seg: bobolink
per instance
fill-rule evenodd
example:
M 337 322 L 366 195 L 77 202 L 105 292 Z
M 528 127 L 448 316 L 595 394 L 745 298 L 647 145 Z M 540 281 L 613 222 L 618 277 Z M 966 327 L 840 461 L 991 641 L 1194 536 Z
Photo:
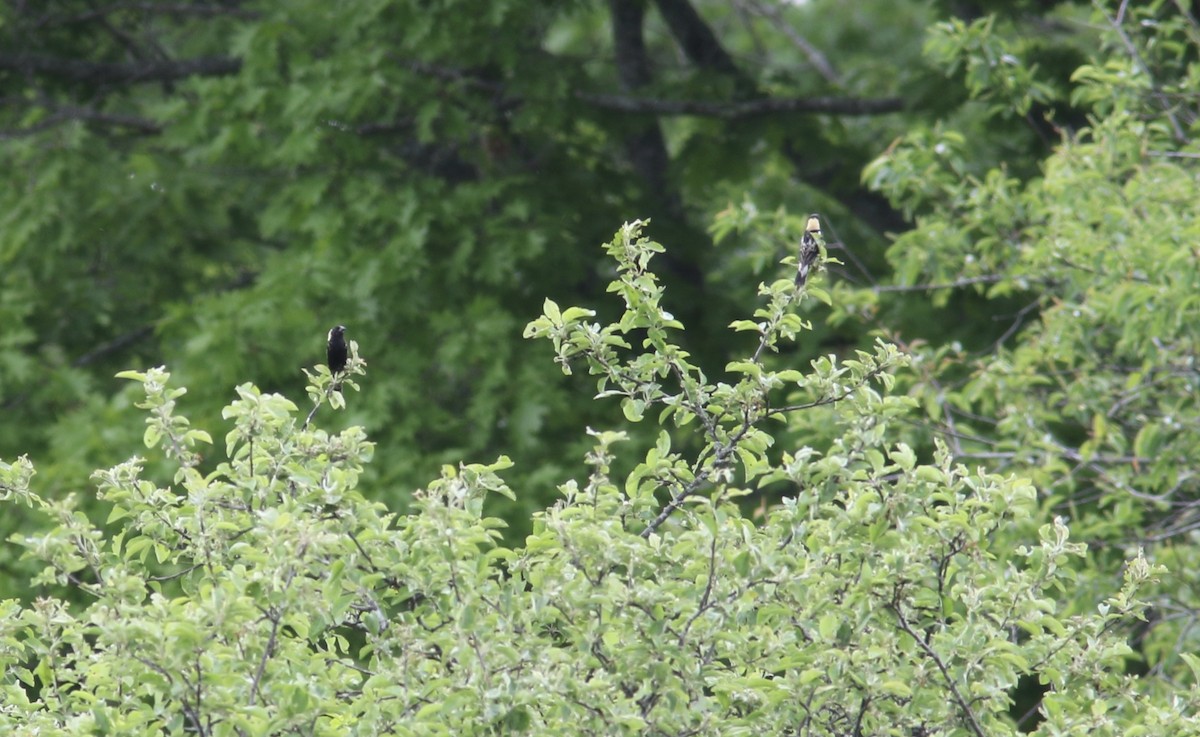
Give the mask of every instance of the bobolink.
M 808 218 L 801 241 L 798 259 L 798 271 L 795 282 L 796 287 L 804 286 L 812 267 L 820 253 L 820 244 L 823 239 L 820 226 L 819 215 L 811 214 Z
M 348 351 L 345 339 L 345 326 L 337 325 L 328 332 L 327 341 L 327 365 L 332 374 L 337 375 L 345 370 L 348 357 Z

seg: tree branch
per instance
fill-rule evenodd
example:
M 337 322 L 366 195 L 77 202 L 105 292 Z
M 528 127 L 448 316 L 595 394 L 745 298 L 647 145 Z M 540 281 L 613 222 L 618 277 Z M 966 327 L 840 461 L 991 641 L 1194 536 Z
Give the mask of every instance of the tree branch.
M 765 412 L 765 416 L 771 416 L 810 409 L 815 407 L 833 404 L 847 399 L 859 389 L 868 385 L 871 380 L 881 373 L 882 369 L 877 368 L 864 376 L 861 381 L 846 389 L 841 394 L 826 396 L 806 403 L 775 408 L 768 408 Z
M 899 97 L 881 98 L 814 97 L 808 98 L 762 98 L 734 101 L 675 100 L 602 94 L 576 93 L 577 99 L 601 108 L 624 112 L 659 115 L 712 117 L 730 120 L 786 113 L 814 113 L 852 115 L 873 115 L 894 113 L 904 110 L 905 99 Z
M 709 568 L 706 586 L 696 610 L 686 622 L 679 635 L 678 641 L 680 647 L 684 647 L 691 625 L 711 607 L 711 598 L 716 576 L 716 561 L 717 537 L 714 533 L 710 546 Z
M 134 116 L 101 112 L 90 108 L 82 108 L 70 106 L 59 106 L 51 109 L 49 116 L 27 127 L 11 129 L 0 129 L 0 140 L 11 140 L 36 134 L 73 121 L 90 122 L 126 128 L 141 134 L 150 135 L 161 133 L 161 125 L 154 121 Z
M 113 84 L 172 81 L 194 76 L 228 76 L 241 71 L 242 59 L 232 57 L 201 57 L 179 61 L 162 60 L 138 64 L 105 62 L 63 58 L 38 54 L 0 54 L 0 70 L 20 72 L 29 75 L 44 75 L 87 84 Z
M 766 18 L 798 48 L 807 56 L 811 65 L 830 83 L 840 87 L 843 83 L 841 77 L 825 55 L 796 30 L 784 17 L 783 13 L 778 6 L 761 2 L 757 0 L 746 0 L 746 5 L 754 12 Z
M 736 80 L 742 101 L 713 109 L 655 110 L 658 114 L 706 115 L 728 119 L 743 118 L 772 113 L 791 112 L 826 113 L 844 115 L 871 115 L 901 111 L 906 103 L 901 97 L 881 100 L 848 100 L 833 98 L 821 98 L 798 100 L 776 100 L 758 87 L 756 81 L 739 70 L 705 21 L 686 0 L 656 0 L 659 10 L 674 36 L 692 63 L 700 68 L 724 73 Z M 782 149 L 795 168 L 796 174 L 818 190 L 825 189 L 834 172 L 813 171 L 807 153 L 812 145 L 812 135 L 797 132 L 785 139 Z M 905 223 L 885 199 L 877 195 L 858 196 L 845 204 L 863 219 L 877 223 L 893 222 L 897 228 Z M 844 169 L 846 162 L 837 162 L 838 170 Z
M 257 698 L 260 692 L 260 684 L 264 675 L 266 664 L 275 649 L 279 630 L 284 616 L 283 610 L 272 607 L 263 610 L 267 618 L 271 623 L 271 628 L 268 640 L 264 647 L 251 683 L 249 685 L 249 707 L 255 706 Z M 289 569 L 281 593 L 281 598 L 285 601 L 296 574 L 295 567 Z M 307 549 L 307 543 L 301 545 L 297 558 L 302 559 Z
M 261 13 L 228 5 L 219 4 L 150 2 L 113 3 L 82 13 L 60 17 L 49 15 L 39 18 L 35 23 L 35 27 L 57 26 L 88 22 L 115 13 L 130 11 L 136 11 L 148 14 L 203 17 L 226 16 L 247 19 L 256 19 L 261 17 Z
M 765 97 L 742 100 L 706 100 L 666 99 L 625 94 L 575 92 L 575 99 L 592 106 L 613 111 L 648 115 L 709 117 L 729 120 L 790 113 L 863 115 L 887 114 L 904 111 L 906 100 L 898 97 L 876 98 L 828 97 L 784 98 Z M 501 95 L 505 94 L 505 88 L 496 82 L 480 78 L 462 70 L 415 61 L 402 61 L 403 65 L 416 73 Z M 618 59 L 618 72 L 627 91 L 639 88 L 636 83 L 646 72 L 629 62 L 627 66 L 620 60 L 636 50 L 634 42 L 614 37 Z
M 978 284 L 992 284 L 1011 277 L 1005 274 L 987 274 L 973 277 L 965 277 L 948 282 L 934 283 L 926 283 L 914 285 L 875 285 L 870 288 L 874 293 L 931 291 L 949 289 L 955 289 Z
M 1184 131 L 1167 98 L 1148 65 L 1123 27 L 1124 18 L 1129 0 L 1122 0 L 1115 18 L 1109 15 L 1102 4 L 1093 0 L 1093 7 L 1104 17 L 1125 47 L 1134 63 L 1145 76 L 1150 83 L 1153 95 L 1160 104 L 1171 127 L 1176 141 L 1180 143 L 1187 142 L 1188 138 Z
M 895 614 L 900 628 L 910 636 L 927 656 L 934 661 L 940 672 L 955 701 L 963 712 L 973 733 L 978 737 L 987 737 L 970 706 L 957 687 L 955 681 L 944 662 L 928 643 L 914 631 L 901 610 L 898 602 L 887 605 Z
M 712 30 L 688 0 L 656 0 L 656 7 L 674 37 L 688 59 L 699 68 L 712 70 L 741 78 L 742 74 L 727 51 L 722 47 Z
M 74 361 L 72 365 L 76 367 L 85 366 L 109 354 L 120 350 L 141 340 L 153 332 L 153 325 L 144 325 L 108 341 L 92 349 Z
M 641 531 L 640 536 L 647 540 L 678 509 L 709 480 L 708 474 L 701 472 L 704 458 L 702 454 L 696 461 L 694 479 L 675 494 L 652 521 Z M 752 426 L 746 423 L 734 436 L 724 443 L 717 443 L 713 455 L 712 468 L 719 471 L 731 465 L 735 453 L 741 441 Z

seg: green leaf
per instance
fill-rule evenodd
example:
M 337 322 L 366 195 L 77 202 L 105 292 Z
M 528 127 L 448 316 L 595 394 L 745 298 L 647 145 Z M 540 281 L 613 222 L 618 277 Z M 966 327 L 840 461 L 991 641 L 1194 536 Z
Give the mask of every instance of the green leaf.
M 912 697 L 913 692 L 910 686 L 902 681 L 892 679 L 883 681 L 879 684 L 884 693 L 898 698 L 907 699 Z
M 640 422 L 647 404 L 644 400 L 632 398 L 625 398 L 621 404 L 624 415 L 631 422 Z

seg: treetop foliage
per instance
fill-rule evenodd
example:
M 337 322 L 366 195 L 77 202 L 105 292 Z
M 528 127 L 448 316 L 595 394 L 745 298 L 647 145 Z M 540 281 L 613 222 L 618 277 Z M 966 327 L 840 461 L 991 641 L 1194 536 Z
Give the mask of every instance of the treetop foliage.
M 500 478 L 512 461 L 446 467 L 403 516 L 365 498 L 357 486 L 374 448 L 357 426 L 335 434 L 300 422 L 296 404 L 246 383 L 228 408 L 227 460 L 203 475 L 193 449 L 212 440 L 175 411 L 182 392 L 162 369 L 126 374 L 145 389 L 146 445 L 176 465 L 175 481 L 165 488 L 145 478 L 138 457 L 94 476 L 99 496 L 113 507 L 105 528 L 80 515 L 76 499 L 46 500 L 28 488 L 33 469 L 25 459 L 3 467 L 4 499 L 33 506 L 53 520 L 49 530 L 13 539 L 44 566 L 36 584 L 79 592 L 82 605 L 45 595 L 28 606 L 7 602 L 0 647 L 5 676 L 0 723 L 14 734 L 382 734 L 760 734 L 1014 734 L 1009 695 L 1022 675 L 1035 674 L 1047 689 L 1039 734 L 1198 733 L 1194 707 L 1143 699 L 1122 668 L 1130 647 L 1112 630 L 1144 609 L 1137 594 L 1157 573 L 1141 555 L 1128 561 L 1124 585 L 1095 612 L 1067 615 L 1056 593 L 1075 578 L 1071 561 L 1085 552 L 1060 520 L 1042 526 L 1036 539 L 1012 549 L 1011 527 L 1037 503 L 1030 484 L 956 464 L 945 445 L 926 463 L 905 444 L 889 446 L 887 428 L 909 403 L 883 389 L 901 357 L 885 342 L 855 360 L 823 359 L 806 371 L 768 369 L 760 352 L 727 368 L 735 384 L 707 381 L 670 336 L 683 327 L 666 312 L 649 259 L 663 249 L 631 222 L 606 249 L 619 263 L 613 290 L 626 302 L 621 319 L 608 325 L 589 323 L 590 309 L 547 307 L 526 334 L 550 340 L 564 368 L 580 361 L 625 408 L 661 409 L 659 440 L 642 455 L 623 432 L 595 431 L 585 475 L 559 485 L 560 501 L 539 515 L 523 547 L 507 547 L 483 507 L 487 495 L 519 495 Z M 793 308 L 806 293 L 786 277 L 762 288 L 760 346 L 770 346 L 804 329 Z M 820 413 L 839 435 L 829 447 L 789 447 L 774 461 L 772 428 L 800 413 Z M 791 491 L 758 525 L 744 515 L 735 500 L 762 482 L 785 484 Z M 318 407 L 329 398 L 329 375 L 317 371 L 309 394 Z M 612 463 L 623 452 L 641 456 L 631 474 L 614 477 Z M 676 449 L 667 428 L 688 432 L 697 450 Z

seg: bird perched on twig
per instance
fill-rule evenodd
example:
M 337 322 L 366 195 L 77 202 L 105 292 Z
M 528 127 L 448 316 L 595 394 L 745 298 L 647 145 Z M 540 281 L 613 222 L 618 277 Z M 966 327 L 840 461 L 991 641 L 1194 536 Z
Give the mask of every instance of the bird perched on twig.
M 802 287 L 806 282 L 812 267 L 820 254 L 823 237 L 821 230 L 819 216 L 811 213 L 808 218 L 801 241 L 798 259 L 798 271 L 795 282 L 796 287 Z
M 328 332 L 327 339 L 327 364 L 331 373 L 335 376 L 344 371 L 346 367 L 348 356 L 348 351 L 345 339 L 345 326 L 337 325 Z

